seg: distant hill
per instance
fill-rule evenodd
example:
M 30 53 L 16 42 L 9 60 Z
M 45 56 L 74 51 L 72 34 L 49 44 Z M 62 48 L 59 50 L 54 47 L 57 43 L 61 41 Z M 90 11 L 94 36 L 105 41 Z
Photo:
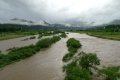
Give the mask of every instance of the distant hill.
M 120 20 L 113 20 L 113 21 L 108 24 L 115 25 L 120 25 Z

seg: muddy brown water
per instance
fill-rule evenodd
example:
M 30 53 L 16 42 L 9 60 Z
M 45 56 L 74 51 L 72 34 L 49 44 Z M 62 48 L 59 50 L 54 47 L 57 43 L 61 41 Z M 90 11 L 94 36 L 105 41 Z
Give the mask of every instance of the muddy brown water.
M 53 36 L 43 36 L 42 38 L 38 39 L 38 36 L 40 35 L 34 35 L 32 36 L 21 37 L 19 38 L 11 39 L 0 41 L 0 51 L 2 51 L 5 55 L 6 53 L 6 51 L 11 48 L 16 47 L 22 47 L 31 45 L 37 43 L 40 39 L 49 38 Z M 34 39 L 30 39 L 30 37 L 34 37 L 33 36 L 37 37 Z M 57 34 L 56 35 L 57 37 Z
M 0 72 L 0 80 L 63 80 L 64 76 L 64 73 L 62 71 L 63 61 L 62 63 L 62 58 L 66 53 L 67 51 L 66 42 L 68 38 L 67 39 L 63 39 L 58 42 L 50 47 L 41 51 L 33 56 L 29 58 L 12 64 L 7 66 L 1 71 Z M 73 37 L 81 41 L 82 45 L 82 49 L 78 50 L 81 51 L 97 53 L 98 56 L 101 60 L 102 65 L 120 65 L 120 41 L 115 41 L 111 40 L 103 39 L 98 38 L 89 36 L 85 34 L 71 33 L 67 35 L 71 38 Z
M 0 41 L 0 51 L 5 52 L 7 49 L 15 47 L 20 47 L 27 46 L 33 44 L 34 44 L 39 40 L 38 37 L 37 39 L 38 35 L 35 35 L 36 37 L 36 39 L 30 39 L 23 41 L 23 40 L 31 37 L 32 36 L 23 37 L 12 39 L 11 39 Z
M 63 72 L 62 71 L 63 62 L 62 64 L 62 58 L 65 54 L 67 51 L 66 43 L 66 39 L 63 39 L 58 42 L 54 44 L 50 47 L 41 51 L 35 55 L 27 59 L 23 60 L 19 62 L 14 63 L 10 65 L 9 65 L 6 67 L 1 71 L 0 72 L 0 80 L 63 80 L 64 76 Z
M 82 51 L 90 53 L 96 53 L 100 59 L 101 61 L 101 65 L 104 66 L 112 66 L 117 65 L 115 66 L 120 66 L 120 41 L 111 40 L 98 38 L 90 36 L 86 34 L 72 33 L 68 35 L 70 36 L 69 37 L 73 38 L 71 37 L 73 37 L 80 41 L 82 45 L 83 45 L 81 50 L 79 51 Z

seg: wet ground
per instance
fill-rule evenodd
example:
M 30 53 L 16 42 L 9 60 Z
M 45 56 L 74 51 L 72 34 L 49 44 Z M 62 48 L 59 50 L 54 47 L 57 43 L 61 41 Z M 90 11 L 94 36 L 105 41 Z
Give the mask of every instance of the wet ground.
M 0 80 L 63 80 L 64 76 L 64 72 L 63 74 L 62 69 L 63 64 L 62 61 L 62 57 L 66 54 L 67 50 L 66 43 L 67 39 L 63 39 L 61 40 L 55 44 L 54 44 L 50 47 L 41 51 L 35 55 L 29 58 L 13 64 L 9 65 L 6 67 L 1 71 L 0 72 Z M 120 41 L 115 41 L 111 40 L 103 39 L 98 38 L 89 36 L 85 34 L 71 33 L 67 36 L 70 38 L 73 37 L 81 41 L 82 45 L 83 45 L 81 51 L 96 53 L 98 54 L 98 56 L 101 60 L 102 65 L 120 65 Z M 9 43 L 9 40 L 8 41 Z

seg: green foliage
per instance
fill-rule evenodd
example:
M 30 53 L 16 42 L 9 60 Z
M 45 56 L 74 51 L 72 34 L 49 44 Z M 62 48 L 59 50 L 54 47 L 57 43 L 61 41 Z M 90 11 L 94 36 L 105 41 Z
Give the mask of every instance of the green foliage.
M 68 53 L 64 56 L 62 60 L 65 62 L 69 62 L 67 61 L 71 60 L 75 53 L 71 52 Z
M 87 54 L 83 52 L 80 53 L 82 54 L 80 58 L 79 63 L 80 64 L 82 68 L 84 68 L 88 69 L 94 65 L 95 67 L 95 65 L 99 65 L 100 63 L 100 61 L 96 54 L 91 53 L 87 53 Z
M 119 73 L 120 67 L 104 67 L 104 68 L 99 70 L 100 72 L 106 75 L 106 80 L 118 80 L 119 77 L 120 79 L 120 71 Z
M 68 47 L 79 48 L 81 47 L 81 45 L 79 41 L 73 38 L 71 38 L 67 41 L 67 45 Z
M 70 38 L 67 42 L 68 51 L 69 51 L 63 58 L 62 60 L 65 62 L 67 62 L 72 59 L 76 52 L 77 52 L 78 48 L 82 47 L 81 46 L 81 45 L 79 41 L 73 38 Z
M 66 38 L 67 37 L 66 33 L 61 33 L 61 35 L 59 35 L 63 38 Z
M 68 50 L 69 52 L 76 53 L 78 48 L 69 47 Z
M 61 38 L 58 36 L 54 36 L 51 38 L 51 42 L 54 43 L 60 40 Z
M 52 43 L 51 44 L 51 39 L 50 38 L 46 38 L 44 39 L 43 39 L 37 42 L 36 46 L 41 48 L 45 48 L 49 47 Z
M 46 48 L 50 46 L 51 44 L 56 42 L 60 40 L 61 38 L 58 36 L 54 36 L 51 38 L 46 38 L 41 40 L 37 42 L 36 46 L 40 47 L 41 48 Z
M 43 35 L 39 34 L 38 38 L 39 40 L 42 36 Z
M 60 40 L 60 37 L 56 36 L 55 36 L 51 38 L 46 38 L 41 40 L 36 43 L 36 45 L 32 45 L 19 48 L 14 48 L 9 51 L 8 54 L 4 55 L 5 54 L 0 54 L 0 68 L 1 68 L 7 65 L 20 60 L 23 59 L 24 59 L 33 55 L 39 51 L 40 49 L 49 47 L 51 45 L 56 42 Z
M 70 63 L 66 66 L 65 67 L 66 75 L 65 80 L 90 80 L 90 74 L 88 70 L 77 65 L 76 62 L 72 62 Z

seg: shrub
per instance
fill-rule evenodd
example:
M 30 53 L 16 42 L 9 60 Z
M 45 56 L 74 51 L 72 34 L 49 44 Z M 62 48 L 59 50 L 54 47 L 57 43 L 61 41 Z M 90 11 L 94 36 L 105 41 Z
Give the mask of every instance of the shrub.
M 79 41 L 73 38 L 71 38 L 67 41 L 67 45 L 68 47 L 79 48 L 81 47 L 81 45 Z
M 60 35 L 62 38 L 66 38 L 68 36 L 64 33 L 60 33 L 62 34 Z
M 38 39 L 42 38 L 42 36 L 43 35 L 39 34 Z
M 76 53 L 77 52 L 77 48 L 69 47 L 68 50 L 69 52 Z
M 100 60 L 98 58 L 96 54 L 92 53 L 87 53 L 81 52 L 82 55 L 81 56 L 79 60 L 79 63 L 82 68 L 90 69 L 89 68 L 94 66 L 96 65 L 99 65 L 100 64 Z
M 60 40 L 61 38 L 58 36 L 54 36 L 51 38 L 51 42 L 54 43 Z
M 64 56 L 62 60 L 65 62 L 67 62 L 72 59 L 76 52 L 77 52 L 78 48 L 82 47 L 81 46 L 80 42 L 77 40 L 73 38 L 71 38 L 67 41 L 67 45 L 69 53 L 68 53 Z
M 106 75 L 106 80 L 118 80 L 119 77 L 120 79 L 120 71 L 119 73 L 120 67 L 104 67 L 104 68 L 99 70 L 100 72 Z
M 76 62 L 72 62 L 70 63 L 66 66 L 65 67 L 65 68 L 66 73 L 65 80 L 90 80 L 90 75 L 88 71 L 86 70 L 88 69 L 85 69 L 77 65 Z
M 62 60 L 65 62 L 67 62 L 72 59 L 72 58 L 75 53 L 70 52 L 68 53 L 64 56 Z
M 44 39 L 43 39 L 37 42 L 36 46 L 41 48 L 45 48 L 49 47 L 52 43 L 51 44 L 51 39 L 50 38 L 46 38 Z

